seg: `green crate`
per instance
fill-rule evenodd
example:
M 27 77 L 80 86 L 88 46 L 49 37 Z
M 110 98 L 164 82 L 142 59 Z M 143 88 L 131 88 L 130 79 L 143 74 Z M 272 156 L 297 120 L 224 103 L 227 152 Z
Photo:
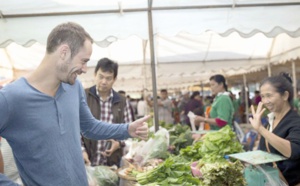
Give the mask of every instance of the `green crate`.
M 255 167 L 257 166 L 254 166 L 250 165 L 246 167 L 244 171 L 244 175 L 248 186 L 271 186 L 273 182 L 274 183 L 280 183 L 279 173 L 277 168 L 274 168 L 270 166 L 262 165 Z M 269 177 L 272 181 L 272 183 L 269 183 L 269 181 L 266 175 L 266 174 L 270 176 Z

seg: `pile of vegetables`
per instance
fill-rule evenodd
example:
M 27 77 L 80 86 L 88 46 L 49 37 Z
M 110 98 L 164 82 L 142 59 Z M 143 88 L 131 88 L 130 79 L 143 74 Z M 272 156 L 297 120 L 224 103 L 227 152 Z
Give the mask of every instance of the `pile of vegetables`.
M 159 126 L 168 130 L 169 130 L 173 128 L 174 124 L 170 123 L 166 123 L 165 121 L 159 121 Z M 154 123 L 152 119 L 148 121 L 147 120 L 148 126 L 149 128 L 154 126 Z
M 164 121 L 159 121 L 159 126 L 164 128 L 168 130 L 169 130 L 173 128 L 174 124 L 168 123 L 167 123 Z
M 247 185 L 243 175 L 243 170 L 244 168 L 240 161 L 230 162 L 225 159 L 224 156 L 230 154 L 236 153 L 243 152 L 243 148 L 241 144 L 237 141 L 236 135 L 228 125 L 217 131 L 208 133 L 204 136 L 197 142 L 191 146 L 186 147 L 185 149 L 181 149 L 180 154 L 186 159 L 192 161 L 199 161 L 198 166 L 203 176 L 200 180 L 200 185 L 209 186 L 242 186 Z
M 159 185 L 162 186 L 176 186 L 174 185 L 196 186 L 200 185 L 207 186 L 244 186 L 246 182 L 243 175 L 243 166 L 239 161 L 231 162 L 227 161 L 224 157 L 226 155 L 236 153 L 243 152 L 243 147 L 237 140 L 236 135 L 228 125 L 217 131 L 208 133 L 192 145 L 192 142 L 190 130 L 184 126 L 178 125 L 180 126 L 175 125 L 169 132 L 170 136 L 170 144 L 175 146 L 174 154 L 180 154 L 176 156 L 171 155 L 162 163 L 153 169 L 148 171 L 136 174 L 136 179 L 140 185 L 155 186 Z M 151 157 L 144 157 L 144 160 L 159 156 L 158 153 L 162 153 L 166 148 L 166 144 L 161 142 L 167 139 L 166 136 L 158 133 L 154 135 L 153 142 L 150 147 L 148 144 L 147 149 L 151 149 Z M 199 161 L 198 166 L 203 176 L 201 179 L 192 176 L 190 166 L 192 161 Z
M 93 167 L 87 166 L 86 169 L 88 178 L 89 186 L 103 186 L 101 185 L 110 186 L 114 186 L 118 184 L 118 177 L 117 173 L 110 169 L 110 167 L 106 166 L 99 166 Z
M 201 149 L 203 142 L 204 141 L 199 141 L 195 142 L 193 145 L 187 146 L 187 147 L 180 150 L 180 155 L 186 159 L 186 160 L 195 161 L 196 161 L 202 158 L 204 155 L 201 150 Z
M 142 173 L 138 173 L 136 177 L 137 180 L 140 185 L 157 186 L 155 185 L 166 186 L 178 185 L 193 186 L 198 186 L 200 182 L 199 178 L 194 178 L 191 173 L 190 164 L 191 163 L 179 156 L 170 156 L 170 157 L 157 167 L 149 171 Z
M 205 135 L 198 141 L 193 145 L 180 150 L 180 154 L 188 160 L 192 160 L 193 161 L 201 159 L 206 162 L 214 162 L 218 160 L 219 159 L 224 159 L 224 156 L 230 154 L 241 152 L 243 152 L 243 146 L 237 141 L 236 136 L 236 135 L 228 125 L 217 131 L 211 132 L 210 132 Z
M 204 163 L 200 169 L 203 177 L 200 181 L 200 185 L 207 186 L 244 186 L 246 185 L 246 181 L 243 175 L 243 166 L 240 161 L 237 161 L 233 163 L 229 162 L 224 159 L 223 160 L 212 163 Z
M 192 145 L 193 141 L 190 128 L 189 126 L 185 125 L 176 124 L 170 131 L 169 129 L 170 139 L 170 145 L 171 153 L 177 155 L 179 154 L 180 150 L 181 149 L 186 147 L 190 145 Z

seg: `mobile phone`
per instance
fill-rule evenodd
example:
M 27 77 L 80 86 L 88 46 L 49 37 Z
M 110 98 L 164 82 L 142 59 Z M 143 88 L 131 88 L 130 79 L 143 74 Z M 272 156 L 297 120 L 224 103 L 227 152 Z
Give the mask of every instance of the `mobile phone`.
M 105 150 L 110 150 L 112 145 L 112 142 L 110 141 L 106 141 Z

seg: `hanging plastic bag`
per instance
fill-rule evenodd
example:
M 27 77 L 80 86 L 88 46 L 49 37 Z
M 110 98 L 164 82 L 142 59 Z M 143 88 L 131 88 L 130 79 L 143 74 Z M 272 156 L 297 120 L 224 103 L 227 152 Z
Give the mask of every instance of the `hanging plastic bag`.
M 98 186 L 97 182 L 94 176 L 94 174 L 95 168 L 90 166 L 86 166 L 86 170 L 88 182 L 88 186 Z
M 144 141 L 132 141 L 129 147 L 129 149 L 127 153 L 124 157 L 125 159 L 130 160 L 134 158 L 138 152 L 140 152 L 143 147 L 144 146 L 146 142 Z
M 138 163 L 140 166 L 144 165 L 151 159 L 157 158 L 161 158 L 163 159 L 167 157 L 168 156 L 169 138 L 169 132 L 164 128 L 160 128 L 154 135 L 154 137 L 149 139 L 142 148 L 136 155 L 134 158 L 134 161 Z

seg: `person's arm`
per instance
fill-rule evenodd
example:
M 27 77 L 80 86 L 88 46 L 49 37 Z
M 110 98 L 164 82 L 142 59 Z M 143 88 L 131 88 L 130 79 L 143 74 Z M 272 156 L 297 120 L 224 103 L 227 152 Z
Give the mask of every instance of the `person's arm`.
M 168 109 L 172 109 L 172 104 L 171 100 L 167 99 L 163 100 L 159 99 L 158 104 L 163 107 Z
M 20 185 L 13 182 L 14 181 L 9 180 L 9 178 L 7 178 L 4 174 L 0 174 L 0 185 L 3 186 L 20 186 Z
M 227 123 L 227 121 L 225 121 L 219 118 L 208 118 L 201 116 L 196 116 L 195 119 L 195 124 L 198 125 L 201 123 L 199 122 L 203 122 L 211 124 L 209 125 L 214 125 L 220 127 L 222 127 L 226 125 Z
M 264 103 L 260 102 L 257 107 L 257 109 L 255 112 L 253 105 L 251 106 L 252 116 L 249 120 L 254 129 L 263 137 L 269 142 L 267 143 L 269 143 L 283 155 L 288 158 L 290 157 L 292 153 L 291 149 L 291 145 L 290 141 L 287 140 L 280 137 L 269 131 L 262 125 L 261 121 L 261 117 L 265 110 L 265 108 L 263 108 L 263 104 Z
M 261 136 L 265 138 L 271 146 L 278 150 L 281 154 L 288 158 L 292 157 L 291 156 L 292 151 L 291 150 L 291 145 L 290 141 L 282 138 L 269 131 L 265 128 L 264 128 L 262 124 L 261 125 L 257 130 Z M 251 119 L 250 117 L 249 121 Z M 252 124 L 253 120 L 251 123 Z
M 234 114 L 234 110 L 233 103 L 230 97 L 226 95 L 222 95 L 218 100 L 216 107 L 217 116 L 215 118 L 216 125 L 219 127 L 223 127 L 224 126 L 228 123 L 232 123 L 232 121 L 231 121 Z
M 0 104 L 1 108 L 0 115 L 0 135 L 1 137 L 1 133 L 6 126 L 9 120 L 11 105 L 8 104 L 7 100 L 4 95 L 0 92 Z
M 89 159 L 89 157 L 84 144 L 84 139 L 83 138 L 85 137 L 81 136 L 81 146 L 83 158 L 86 165 L 90 165 L 91 163 Z
M 151 99 L 150 95 L 148 95 L 145 99 L 146 102 L 149 107 L 153 107 L 153 103 L 154 104 L 152 100 Z
M 231 98 L 230 100 L 229 96 L 221 96 L 217 101 L 215 107 L 216 107 L 217 117 L 213 118 L 208 118 L 197 116 L 195 119 L 196 124 L 198 124 L 201 122 L 206 122 L 210 124 L 210 125 L 214 125 L 220 127 L 222 127 L 226 125 L 229 121 L 231 117 L 232 114 L 233 116 L 233 108 Z
M 4 171 L 4 163 L 2 153 L 0 149 L 0 173 L 2 173 L 3 175 Z
M 151 116 L 146 116 L 135 121 L 129 124 L 111 124 L 97 120 L 93 116 L 86 102 L 85 94 L 81 86 L 80 95 L 80 106 L 79 110 L 80 114 L 80 126 L 81 132 L 85 137 L 96 140 L 111 139 L 121 140 L 126 139 L 132 137 L 139 138 L 144 140 L 148 138 L 148 128 L 146 122 Z
M 1 107 L 0 116 L 0 135 L 5 128 L 8 123 L 11 109 L 11 105 L 9 104 L 8 104 L 7 100 L 3 94 L 4 93 L 0 92 L 0 103 Z M 8 178 L 3 174 L 0 174 L 0 185 L 3 186 L 19 186 L 19 185 L 15 183 Z M 1 163 L 3 164 L 2 154 L 1 152 L 1 157 L 2 161 Z M 5 171 L 4 170 L 4 167 L 3 170 L 1 172 Z M 0 166 L 4 166 L 2 165 L 0 165 Z
M 111 141 L 112 144 L 110 149 L 106 150 L 105 149 L 105 153 L 103 152 L 100 153 L 104 156 L 110 157 L 114 152 L 122 147 L 121 142 L 123 141 L 118 141 L 111 139 L 112 140 L 108 140 Z
M 120 140 L 129 138 L 131 137 L 128 132 L 128 128 L 129 124 L 116 124 L 112 125 L 108 123 L 95 119 L 90 110 L 90 109 L 87 104 L 86 100 L 86 96 L 83 88 L 81 84 L 79 82 L 78 91 L 78 95 L 80 100 L 79 107 L 79 118 L 81 134 L 85 137 L 91 139 L 97 140 L 112 139 L 120 139 Z

